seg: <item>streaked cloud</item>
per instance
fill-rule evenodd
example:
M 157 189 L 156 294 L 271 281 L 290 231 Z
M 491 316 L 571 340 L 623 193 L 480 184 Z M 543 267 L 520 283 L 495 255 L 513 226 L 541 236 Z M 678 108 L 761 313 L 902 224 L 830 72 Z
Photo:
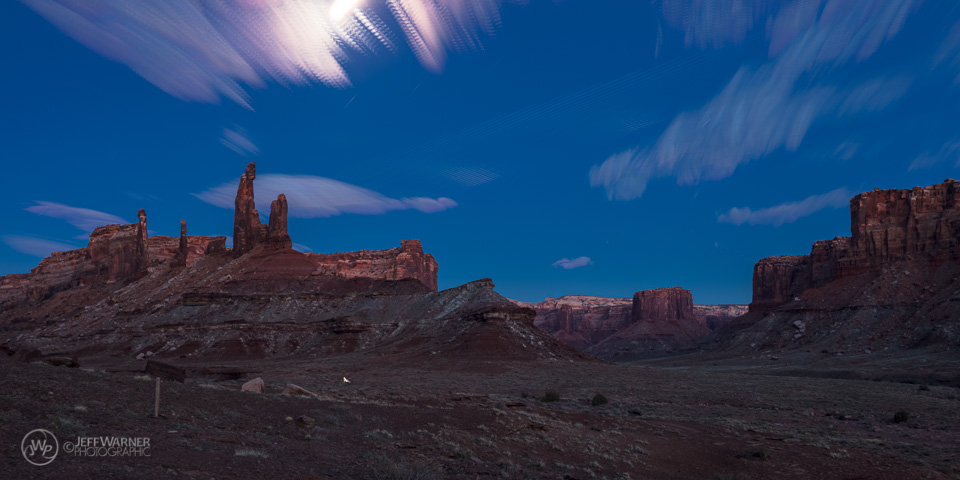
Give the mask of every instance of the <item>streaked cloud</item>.
M 313 250 L 306 246 L 298 243 L 293 243 L 292 246 L 293 249 L 302 252 L 312 252 Z
M 766 225 L 779 226 L 785 223 L 789 223 L 827 208 L 842 208 L 848 206 L 852 194 L 847 188 L 839 188 L 827 193 L 810 196 L 800 201 L 789 202 L 756 210 L 747 207 L 739 208 L 735 207 L 718 217 L 718 223 L 730 223 L 738 226 L 743 224 L 756 225 Z
M 952 141 L 944 144 L 937 151 L 933 151 L 921 154 L 914 159 L 908 167 L 908 171 L 910 171 L 932 167 L 944 161 L 952 163 L 954 167 L 960 167 L 960 142 L 956 141 Z
M 741 165 L 780 150 L 796 151 L 814 122 L 879 111 L 901 98 L 912 82 L 910 77 L 874 78 L 842 89 L 823 80 L 830 71 L 853 61 L 862 61 L 873 55 L 882 43 L 896 36 L 907 16 L 919 2 L 912 0 L 881 0 L 861 2 L 812 1 L 795 3 L 774 13 L 767 25 L 771 61 L 758 67 L 742 67 L 716 97 L 698 110 L 680 113 L 652 145 L 642 145 L 613 155 L 589 170 L 590 185 L 604 188 L 609 199 L 628 200 L 642 196 L 649 182 L 658 178 L 675 178 L 679 186 L 728 177 Z M 665 1 L 661 3 L 666 14 L 672 11 L 670 5 L 682 5 L 681 11 L 701 12 L 704 19 L 681 24 L 690 43 L 705 47 L 742 40 L 742 20 L 755 17 L 755 2 L 723 1 L 708 9 L 698 0 Z M 707 15 L 712 7 L 719 11 L 743 11 L 733 16 Z M 701 26 L 701 22 L 719 22 L 715 27 Z
M 124 0 L 20 0 L 72 38 L 98 53 L 126 66 L 162 90 L 182 100 L 217 103 L 223 96 L 249 108 L 249 97 L 245 87 L 262 88 L 271 82 L 286 85 L 320 84 L 335 87 L 351 85 L 344 67 L 351 55 L 397 53 L 403 41 L 425 68 L 435 72 L 442 70 L 449 52 L 478 50 L 500 24 L 500 9 L 505 0 L 389 0 L 380 3 L 351 0 L 242 0 L 223 2 L 192 0 L 147 3 Z
M 255 188 L 258 211 L 265 215 L 269 213 L 270 203 L 281 193 L 285 194 L 288 201 L 289 215 L 293 217 L 306 218 L 328 217 L 344 214 L 360 214 L 371 215 L 382 214 L 393 211 L 414 209 L 426 213 L 433 213 L 456 207 L 458 202 L 446 197 L 435 198 L 419 197 L 412 197 L 397 199 L 388 197 L 371 190 L 324 177 L 301 175 L 264 174 L 256 177 Z M 219 207 L 233 209 L 235 206 L 236 182 L 229 182 L 194 195 L 203 201 Z
M 26 208 L 25 210 L 40 215 L 65 220 L 70 224 L 86 232 L 91 232 L 97 227 L 112 224 L 122 224 L 131 223 L 115 215 L 95 210 L 70 206 L 58 203 L 45 201 L 35 201 L 35 205 Z
M 552 264 L 553 267 L 560 267 L 564 269 L 572 269 L 594 264 L 590 258 L 585 256 L 581 256 L 573 259 L 563 258 L 557 261 Z
M 244 129 L 236 126 L 230 128 L 224 128 L 219 142 L 226 147 L 243 156 L 252 156 L 259 155 L 260 151 L 258 147 L 252 142 Z
M 67 251 L 76 249 L 80 247 L 69 244 L 38 237 L 23 235 L 1 235 L 0 239 L 5 244 L 12 249 L 18 252 L 38 257 L 48 257 L 52 252 L 59 251 Z
M 744 41 L 747 34 L 769 9 L 769 2 L 744 0 L 711 1 L 691 0 L 654 0 L 654 4 L 664 21 L 671 27 L 683 33 L 684 43 L 687 47 L 712 48 L 716 49 L 729 44 L 738 44 Z

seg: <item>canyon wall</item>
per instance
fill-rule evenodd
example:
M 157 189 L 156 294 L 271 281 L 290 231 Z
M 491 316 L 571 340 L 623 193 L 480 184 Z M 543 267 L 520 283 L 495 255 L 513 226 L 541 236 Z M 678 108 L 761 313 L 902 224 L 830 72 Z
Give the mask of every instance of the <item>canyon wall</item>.
M 438 291 L 438 264 L 432 254 L 424 252 L 419 240 L 406 240 L 401 242 L 401 246 L 384 250 L 365 250 L 330 254 L 314 253 L 306 253 L 307 257 L 317 265 L 313 275 L 336 276 L 346 278 L 372 278 L 386 280 L 416 279 L 434 291 Z
M 938 262 L 960 259 L 960 203 L 958 197 L 960 182 L 948 178 L 944 183 L 910 189 L 878 189 L 856 195 L 850 202 L 851 224 L 851 236 L 814 242 L 810 255 L 769 257 L 759 260 L 753 270 L 753 299 L 749 310 L 763 312 L 792 301 L 805 290 L 824 286 L 836 280 L 853 277 L 863 273 L 876 272 L 886 266 L 902 261 Z
M 676 287 L 636 292 L 635 298 L 618 298 L 583 295 L 569 295 L 558 298 L 549 297 L 541 302 L 533 303 L 515 302 L 538 312 L 534 324 L 565 343 L 604 358 L 619 359 L 624 357 L 657 354 L 691 345 L 694 339 L 721 327 L 747 311 L 746 305 L 694 305 L 689 291 Z

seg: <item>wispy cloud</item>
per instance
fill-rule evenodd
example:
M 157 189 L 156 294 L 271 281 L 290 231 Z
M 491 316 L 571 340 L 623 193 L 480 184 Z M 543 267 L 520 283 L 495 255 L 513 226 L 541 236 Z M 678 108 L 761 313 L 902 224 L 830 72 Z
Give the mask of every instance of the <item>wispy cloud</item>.
M 48 257 L 52 252 L 73 250 L 79 248 L 73 245 L 57 241 L 50 240 L 38 237 L 22 235 L 2 235 L 0 238 L 8 247 L 18 252 L 38 257 Z
M 728 177 L 741 165 L 779 150 L 796 151 L 813 123 L 824 118 L 838 118 L 881 110 L 901 98 L 912 82 L 910 77 L 877 78 L 849 87 L 840 88 L 823 82 L 824 73 L 853 61 L 861 61 L 873 55 L 882 43 L 896 36 L 908 14 L 918 2 L 911 0 L 880 0 L 864 2 L 795 2 L 775 13 L 767 25 L 771 61 L 761 67 L 742 67 L 715 98 L 698 110 L 679 114 L 653 145 L 641 146 L 613 155 L 589 171 L 590 185 L 604 188 L 609 199 L 628 200 L 642 196 L 649 182 L 655 178 L 673 177 L 680 186 Z M 743 6 L 744 12 L 733 17 L 707 15 L 700 20 L 682 25 L 691 42 L 703 46 L 715 46 L 742 38 L 742 20 L 756 18 L 752 2 L 730 1 L 716 7 L 717 11 L 735 10 L 734 3 Z M 676 5 L 682 6 L 681 11 L 709 11 L 697 0 L 663 0 L 664 14 Z M 701 22 L 720 22 L 716 28 L 701 27 Z
M 932 167 L 939 163 L 946 161 L 953 163 L 955 167 L 960 167 L 960 142 L 956 141 L 952 141 L 944 144 L 937 151 L 924 153 L 915 158 L 908 167 L 908 171 L 910 171 Z
M 269 81 L 287 85 L 323 84 L 339 88 L 351 83 L 344 68 L 350 55 L 397 52 L 403 40 L 424 67 L 434 72 L 442 70 L 449 52 L 481 49 L 482 40 L 493 33 L 500 24 L 500 9 L 505 0 L 388 0 L 384 2 L 361 2 L 346 0 L 245 0 L 218 2 L 193 0 L 143 3 L 124 0 L 21 0 L 72 38 L 104 56 L 123 64 L 165 92 L 185 100 L 214 103 L 223 96 L 248 107 L 248 94 L 241 84 L 262 89 Z
M 560 267 L 564 269 L 572 269 L 581 267 L 593 264 L 593 262 L 590 258 L 585 256 L 581 256 L 573 259 L 563 258 L 557 261 L 552 264 L 553 267 Z
M 224 128 L 220 141 L 221 144 L 239 154 L 243 156 L 252 156 L 260 154 L 259 148 L 252 142 L 244 129 L 235 126 L 231 128 Z
M 45 201 L 35 201 L 35 205 L 26 208 L 25 210 L 36 214 L 65 220 L 70 224 L 86 232 L 90 232 L 97 227 L 110 224 L 123 224 L 130 223 L 117 216 L 103 212 L 84 208 L 74 207 L 58 203 Z
M 748 207 L 739 208 L 735 207 L 718 217 L 718 223 L 730 223 L 736 225 L 748 224 L 753 225 L 766 225 L 779 226 L 785 223 L 790 223 L 824 209 L 829 208 L 841 208 L 847 206 L 852 195 L 847 188 L 839 188 L 827 193 L 810 196 L 800 201 L 784 203 L 770 207 L 753 210 Z
M 654 0 L 654 4 L 664 21 L 671 27 L 682 31 L 685 45 L 689 47 L 695 46 L 702 49 L 711 48 L 719 48 L 729 44 L 737 44 L 742 42 L 747 34 L 769 9 L 769 2 L 761 1 L 740 0 L 735 2 L 729 1 L 715 1 L 705 2 L 694 0 Z
M 292 245 L 293 249 L 294 249 L 301 252 L 312 252 L 312 250 L 308 246 L 297 243 L 293 243 Z
M 456 207 L 458 202 L 444 196 L 439 198 L 413 197 L 397 199 L 388 197 L 371 190 L 324 177 L 301 175 L 266 174 L 256 176 L 255 187 L 258 211 L 264 214 L 269 212 L 270 202 L 281 193 L 285 194 L 288 201 L 290 216 L 304 218 L 328 217 L 344 214 L 362 214 L 371 215 L 382 214 L 392 211 L 413 209 L 426 213 L 433 213 Z M 235 208 L 236 182 L 229 182 L 194 195 L 203 201 L 224 208 Z

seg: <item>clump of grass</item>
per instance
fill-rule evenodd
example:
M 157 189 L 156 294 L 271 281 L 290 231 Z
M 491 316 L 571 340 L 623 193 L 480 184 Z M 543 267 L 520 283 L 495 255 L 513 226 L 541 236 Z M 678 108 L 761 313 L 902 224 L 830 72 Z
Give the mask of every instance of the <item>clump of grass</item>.
M 421 462 L 394 461 L 385 455 L 368 457 L 370 462 L 369 466 L 372 476 L 376 480 L 434 480 L 439 478 L 436 471 L 431 468 L 428 464 Z
M 907 421 L 909 417 L 909 413 L 904 410 L 899 410 L 901 411 L 896 412 L 893 417 L 893 421 L 896 423 L 900 423 L 905 422 Z
M 241 448 L 235 450 L 235 456 L 248 457 L 269 458 L 268 454 L 262 451 L 249 448 Z
M 560 400 L 560 394 L 555 391 L 546 391 L 543 397 L 540 398 L 540 401 L 545 403 L 550 402 L 556 402 Z
M 81 436 L 85 435 L 87 425 L 81 420 L 68 417 L 56 417 L 54 421 L 59 429 L 70 436 Z
M 602 394 L 598 393 L 592 398 L 591 403 L 592 406 L 596 406 L 603 405 L 608 403 L 608 399 Z
M 393 439 L 394 435 L 390 432 L 386 430 L 376 429 L 377 430 L 368 431 L 363 433 L 363 437 L 368 439 L 379 440 L 386 440 Z
M 833 458 L 838 459 L 849 458 L 849 454 L 847 450 L 845 449 L 840 449 L 835 451 L 831 451 L 829 455 Z

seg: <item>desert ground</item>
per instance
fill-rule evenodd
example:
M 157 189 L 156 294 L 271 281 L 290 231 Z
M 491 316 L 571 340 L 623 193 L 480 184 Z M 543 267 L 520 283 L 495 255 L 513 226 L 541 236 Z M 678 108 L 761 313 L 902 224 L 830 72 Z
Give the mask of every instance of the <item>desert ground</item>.
M 93 360 L 77 368 L 1 360 L 0 433 L 6 478 L 248 478 L 465 479 L 488 478 L 626 479 L 960 479 L 960 392 L 944 378 L 927 383 L 859 378 L 848 362 L 836 379 L 790 375 L 790 366 L 758 368 L 754 359 L 704 360 L 691 356 L 628 364 L 568 360 L 516 362 L 489 360 L 444 360 L 378 357 L 350 354 L 327 358 L 290 358 L 202 365 L 231 375 L 191 375 L 184 383 L 162 382 L 160 418 L 153 418 L 155 380 L 141 373 L 144 362 Z M 50 465 L 32 466 L 21 457 L 21 437 L 34 428 L 48 429 L 63 443 L 84 436 L 149 437 L 149 456 L 115 457 L 77 457 L 62 451 Z M 242 383 L 258 376 L 267 384 L 264 394 L 239 391 Z M 279 393 L 290 382 L 317 394 L 314 398 Z M 906 421 L 893 421 L 898 411 L 908 412 Z M 609 403 L 592 405 L 598 393 Z M 870 364 L 862 371 L 878 371 Z

